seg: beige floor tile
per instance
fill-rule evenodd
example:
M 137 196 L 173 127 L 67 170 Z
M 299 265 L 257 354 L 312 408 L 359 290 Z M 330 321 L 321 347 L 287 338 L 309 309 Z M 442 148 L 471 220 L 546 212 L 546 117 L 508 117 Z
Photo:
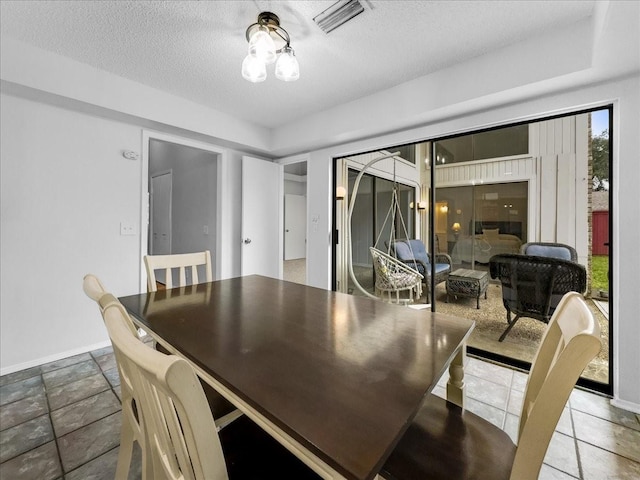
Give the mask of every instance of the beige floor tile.
M 513 370 L 497 365 L 483 361 L 474 358 L 470 358 L 469 363 L 465 367 L 465 374 L 469 374 L 507 387 L 511 386 L 513 375 Z
M 554 468 L 547 465 L 543 464 L 539 475 L 538 480 L 573 480 L 578 477 L 572 476 L 564 472 L 562 472 Z
M 511 414 L 506 414 L 505 424 L 503 430 L 509 435 L 514 444 L 517 444 L 520 418 L 518 416 Z
M 499 409 L 506 410 L 509 393 L 509 388 L 472 375 L 465 375 L 465 381 L 467 396 L 468 397 L 490 405 Z
M 637 480 L 640 476 L 640 463 L 638 463 L 580 441 L 578 441 L 578 448 L 582 467 L 582 471 L 584 480 Z
M 628 427 L 640 431 L 640 423 L 636 415 L 631 412 L 612 406 L 609 398 L 577 389 L 572 392 L 570 399 L 571 408 Z
M 525 391 L 528 378 L 528 374 L 517 371 L 514 371 L 513 376 L 512 385 L 512 389 L 514 389 L 523 392 Z
M 465 402 L 465 408 L 495 425 L 499 428 L 503 428 L 505 419 L 505 411 L 468 397 Z
M 573 437 L 574 434 L 573 429 L 571 414 L 569 407 L 565 407 L 556 427 L 556 431 Z
M 507 408 L 507 412 L 518 416 L 521 414 L 524 397 L 524 392 L 519 391 L 517 390 L 511 389 L 509 396 L 508 404 Z
M 575 441 L 572 437 L 556 432 L 554 432 L 544 459 L 544 463 L 561 471 L 569 474 L 575 477 L 579 476 L 578 458 L 576 448 Z
M 640 463 L 640 432 L 575 410 L 572 411 L 574 425 L 577 439 L 578 439 Z

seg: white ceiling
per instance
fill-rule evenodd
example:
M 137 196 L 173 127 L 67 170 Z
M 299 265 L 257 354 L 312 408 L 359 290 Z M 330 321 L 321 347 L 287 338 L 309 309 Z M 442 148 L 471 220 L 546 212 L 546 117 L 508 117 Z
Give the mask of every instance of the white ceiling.
M 360 0 L 366 11 L 327 35 L 313 23 L 313 18 L 335 1 L 269 0 L 235 1 L 2 1 L 0 5 L 0 28 L 2 34 L 193 101 L 263 126 L 275 128 L 312 114 L 374 93 L 532 37 L 570 25 L 592 15 L 595 1 L 533 1 L 402 1 Z M 285 83 L 276 79 L 270 65 L 267 80 L 259 85 L 242 80 L 240 69 L 247 47 L 244 30 L 265 10 L 275 12 L 290 35 L 300 65 L 301 77 L 297 82 Z

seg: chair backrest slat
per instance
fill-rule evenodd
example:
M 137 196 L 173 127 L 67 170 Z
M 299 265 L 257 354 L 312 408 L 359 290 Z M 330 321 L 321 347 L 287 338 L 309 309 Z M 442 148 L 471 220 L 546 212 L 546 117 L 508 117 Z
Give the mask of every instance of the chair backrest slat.
M 161 255 L 148 255 L 144 257 L 144 261 L 147 274 L 147 287 L 149 292 L 157 291 L 157 280 L 156 271 L 162 271 L 164 274 L 166 288 L 181 287 L 187 285 L 187 279 L 186 270 L 188 267 L 192 284 L 200 283 L 200 278 L 198 274 L 197 266 L 203 266 L 204 270 L 204 281 L 209 282 L 213 281 L 212 269 L 210 251 L 206 250 L 207 251 L 183 254 Z M 172 272 L 174 268 L 178 270 L 178 284 L 174 285 Z

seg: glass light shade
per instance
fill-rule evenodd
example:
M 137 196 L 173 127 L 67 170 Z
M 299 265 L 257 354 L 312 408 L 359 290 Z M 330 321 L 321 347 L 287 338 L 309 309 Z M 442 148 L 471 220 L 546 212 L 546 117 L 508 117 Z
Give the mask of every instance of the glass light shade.
M 283 48 L 276 64 L 275 70 L 275 74 L 278 79 L 285 81 L 294 81 L 298 79 L 300 75 L 299 70 L 299 65 L 292 48 L 287 46 Z
M 242 66 L 242 77 L 251 82 L 256 83 L 261 82 L 265 80 L 267 75 L 266 71 L 266 67 L 264 63 L 259 59 L 251 55 L 247 55 L 243 61 Z
M 268 27 L 260 26 L 256 32 L 251 36 L 249 44 L 249 49 L 248 51 L 249 55 L 253 56 L 261 60 L 265 64 L 272 64 L 276 59 L 276 49 L 275 44 L 269 33 Z

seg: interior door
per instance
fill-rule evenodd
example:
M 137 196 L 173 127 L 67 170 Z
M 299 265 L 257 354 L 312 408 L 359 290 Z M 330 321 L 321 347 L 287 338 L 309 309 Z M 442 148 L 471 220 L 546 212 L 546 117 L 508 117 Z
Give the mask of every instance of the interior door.
M 286 194 L 284 199 L 285 205 L 284 221 L 285 225 L 284 236 L 284 260 L 300 259 L 306 257 L 306 197 L 301 195 Z
M 171 254 L 171 246 L 172 240 L 171 236 L 172 220 L 171 216 L 172 204 L 172 172 L 170 171 L 153 176 L 151 180 L 150 202 L 151 206 L 151 232 L 150 249 L 149 253 L 153 255 L 164 254 Z
M 251 157 L 244 156 L 242 160 L 242 241 L 241 270 L 242 275 L 258 274 L 275 278 L 282 278 L 283 226 L 283 197 L 282 193 L 283 175 L 283 169 L 281 165 L 272 162 Z

